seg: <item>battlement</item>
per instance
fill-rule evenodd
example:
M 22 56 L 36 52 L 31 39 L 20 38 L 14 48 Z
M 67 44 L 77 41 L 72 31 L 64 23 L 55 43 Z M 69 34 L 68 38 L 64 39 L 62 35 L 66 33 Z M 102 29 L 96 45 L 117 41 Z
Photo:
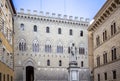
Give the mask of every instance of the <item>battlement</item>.
M 80 18 L 76 16 L 75 17 L 66 15 L 61 16 L 63 15 L 61 14 L 51 13 L 51 14 L 48 12 L 44 13 L 43 11 L 38 12 L 37 10 L 33 10 L 31 13 L 31 10 L 28 9 L 26 12 L 22 7 L 18 13 L 24 14 L 22 13 L 27 14 L 36 15 L 40 16 L 38 15 L 43 16 L 50 17 L 59 18 L 71 20 L 80 21 L 89 22 L 91 20 L 89 18 L 85 18 L 81 17 Z

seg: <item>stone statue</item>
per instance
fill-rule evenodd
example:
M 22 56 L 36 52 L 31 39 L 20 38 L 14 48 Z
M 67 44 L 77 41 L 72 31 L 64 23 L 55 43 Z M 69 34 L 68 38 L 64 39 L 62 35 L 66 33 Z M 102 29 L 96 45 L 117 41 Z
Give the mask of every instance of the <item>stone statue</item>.
M 76 57 L 77 49 L 74 44 L 73 42 L 71 49 L 71 61 L 76 61 Z

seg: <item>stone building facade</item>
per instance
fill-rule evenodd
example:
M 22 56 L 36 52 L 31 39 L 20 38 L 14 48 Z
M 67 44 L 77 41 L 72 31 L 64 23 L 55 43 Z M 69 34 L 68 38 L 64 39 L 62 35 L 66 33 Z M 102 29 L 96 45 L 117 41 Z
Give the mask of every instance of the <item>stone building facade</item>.
M 80 80 L 83 81 L 89 81 L 88 60 L 88 35 L 87 30 L 89 23 L 88 19 L 87 19 L 84 21 L 79 19 L 76 16 L 74 20 L 72 16 L 67 17 L 69 16 L 65 15 L 62 18 L 61 14 L 59 14 L 56 16 L 53 12 L 51 16 L 48 12 L 44 15 L 42 11 L 38 14 L 36 10 L 32 13 L 29 9 L 26 13 L 22 8 L 14 17 L 15 36 L 14 41 L 14 50 L 15 60 L 14 58 L 15 64 L 15 81 L 29 81 L 27 80 L 36 81 L 68 81 L 68 71 L 67 69 L 69 65 L 69 60 L 70 48 L 73 43 L 74 43 L 77 48 L 77 56 L 78 66 L 80 67 L 79 72 L 80 70 Z
M 13 5 L 12 0 L 0 0 L 0 81 L 6 81 L 4 80 L 9 81 L 13 81 L 14 79 L 14 70 L 13 72 L 14 68 L 14 64 L 13 59 L 14 58 L 13 51 L 13 14 L 14 14 L 16 13 Z
M 89 60 L 89 64 L 91 71 L 91 76 L 93 77 L 94 81 L 120 81 L 120 0 L 107 0 L 106 2 L 100 10 L 96 15 L 94 18 L 94 22 L 92 23 L 88 29 L 88 40 L 89 46 L 88 44 Z

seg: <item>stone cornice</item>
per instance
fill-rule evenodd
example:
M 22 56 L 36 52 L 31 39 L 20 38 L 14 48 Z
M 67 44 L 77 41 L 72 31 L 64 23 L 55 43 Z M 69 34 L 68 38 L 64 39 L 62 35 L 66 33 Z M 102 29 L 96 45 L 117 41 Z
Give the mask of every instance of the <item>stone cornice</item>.
M 109 18 L 111 14 L 112 16 L 113 12 L 115 12 L 117 9 L 118 8 L 120 7 L 120 0 L 107 0 L 107 1 L 104 5 L 96 15 L 94 18 L 94 22 L 89 26 L 88 31 L 95 31 L 99 26 L 105 22 L 105 20 Z
M 78 20 L 78 17 L 75 17 L 75 19 L 72 19 L 72 15 L 71 17 L 70 15 L 68 20 L 67 15 L 64 15 L 64 18 L 61 18 L 59 13 L 58 16 L 59 17 L 51 16 L 45 15 L 47 16 L 42 15 L 32 14 L 28 13 L 24 13 L 21 11 L 22 12 L 18 12 L 15 16 L 16 17 L 26 19 L 34 20 L 45 21 L 50 22 L 63 23 L 69 24 L 72 25 L 70 24 L 75 25 L 79 25 L 88 27 L 89 23 L 89 19 L 87 17 L 84 22 L 81 17 L 81 20 Z M 55 15 L 53 12 L 52 15 Z M 48 14 L 47 12 L 46 14 Z M 34 10 L 34 12 L 35 12 L 35 11 Z M 41 11 L 41 13 L 42 13 L 42 12 Z

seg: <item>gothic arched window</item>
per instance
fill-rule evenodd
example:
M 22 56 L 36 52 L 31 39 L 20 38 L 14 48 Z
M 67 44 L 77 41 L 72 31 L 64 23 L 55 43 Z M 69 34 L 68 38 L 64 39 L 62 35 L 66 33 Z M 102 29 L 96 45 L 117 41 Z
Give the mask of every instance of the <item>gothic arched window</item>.
M 63 53 L 63 46 L 61 42 L 59 42 L 57 46 L 57 53 Z
M 85 48 L 83 47 L 79 47 L 79 54 L 85 54 Z
M 45 52 L 50 53 L 52 52 L 52 47 L 50 41 L 47 41 L 45 45 Z
M 37 40 L 34 40 L 33 43 L 33 52 L 39 52 L 39 44 Z
M 26 51 L 26 41 L 23 39 L 22 38 L 19 42 L 19 51 Z

